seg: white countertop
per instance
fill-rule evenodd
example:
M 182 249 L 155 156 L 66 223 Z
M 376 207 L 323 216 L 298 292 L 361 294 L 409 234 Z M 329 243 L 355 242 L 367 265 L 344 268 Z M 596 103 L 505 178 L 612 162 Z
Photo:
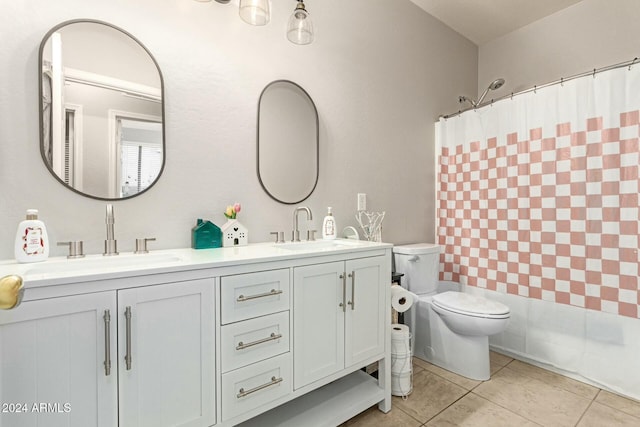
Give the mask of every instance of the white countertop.
M 120 253 L 114 256 L 104 256 L 100 254 L 87 255 L 83 258 L 71 259 L 64 257 L 52 257 L 42 262 L 21 264 L 14 261 L 0 261 L 0 278 L 9 275 L 17 275 L 22 277 L 26 288 L 94 280 L 101 280 L 146 274 L 157 274 L 198 269 L 215 268 L 260 262 L 289 260 L 334 254 L 340 254 L 370 250 L 391 248 L 392 244 L 345 239 L 337 239 L 332 241 L 319 240 L 314 242 L 286 243 L 282 244 L 268 243 L 257 243 L 244 246 L 197 250 L 187 248 L 163 250 L 154 250 L 147 254 Z

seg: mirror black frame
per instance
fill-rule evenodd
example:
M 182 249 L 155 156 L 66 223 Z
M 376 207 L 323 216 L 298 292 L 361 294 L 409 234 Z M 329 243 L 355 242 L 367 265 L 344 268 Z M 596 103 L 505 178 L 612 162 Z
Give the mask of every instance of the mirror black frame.
M 103 21 L 90 19 L 76 19 L 63 22 L 55 26 L 45 34 L 39 47 L 38 64 L 38 89 L 39 133 L 40 151 L 43 162 L 51 174 L 59 182 L 68 189 L 83 196 L 98 200 L 113 201 L 119 201 L 133 198 L 144 193 L 153 187 L 161 177 L 166 163 L 166 147 L 165 102 L 164 79 L 160 68 L 155 58 L 143 43 L 130 33 L 123 29 L 112 24 Z M 43 53 L 46 43 L 53 33 L 64 27 L 76 23 L 89 23 L 103 25 L 118 31 L 129 37 L 134 41 L 146 52 L 158 71 L 158 75 L 160 80 L 160 86 L 162 97 L 161 109 L 162 117 L 162 145 L 163 153 L 162 164 L 155 180 L 144 190 L 130 196 L 114 198 L 107 198 L 93 195 L 77 190 L 66 183 L 57 175 L 49 164 L 44 149 L 44 123 L 43 119 L 44 111 L 42 99 L 43 90 L 42 73 Z
M 258 179 L 262 188 L 267 194 L 270 197 L 277 202 L 289 205 L 293 205 L 298 204 L 310 197 L 317 186 L 320 173 L 320 166 L 319 159 L 320 155 L 319 148 L 319 118 L 316 105 L 311 97 L 306 90 L 296 83 L 292 81 L 284 79 L 280 79 L 271 82 L 265 86 L 260 95 L 258 102 L 256 137 L 256 168 Z M 291 202 L 280 200 L 267 189 L 260 174 L 260 109 L 263 96 L 269 87 L 279 83 L 287 83 L 295 86 L 305 94 L 313 106 L 315 115 L 316 133 L 316 175 L 314 185 L 306 196 L 299 200 Z

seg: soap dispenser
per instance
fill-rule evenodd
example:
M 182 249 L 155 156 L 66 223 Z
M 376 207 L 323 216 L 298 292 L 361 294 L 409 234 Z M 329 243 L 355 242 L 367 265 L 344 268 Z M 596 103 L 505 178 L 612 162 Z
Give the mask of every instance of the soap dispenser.
M 21 263 L 25 263 L 45 261 L 49 255 L 49 242 L 46 228 L 43 222 L 38 219 L 38 209 L 28 209 L 26 213 L 26 219 L 20 222 L 16 235 L 14 252 L 16 260 Z
M 331 240 L 336 238 L 336 226 L 335 219 L 333 216 L 331 207 L 328 207 L 328 212 L 323 221 L 322 232 L 322 238 L 326 240 Z

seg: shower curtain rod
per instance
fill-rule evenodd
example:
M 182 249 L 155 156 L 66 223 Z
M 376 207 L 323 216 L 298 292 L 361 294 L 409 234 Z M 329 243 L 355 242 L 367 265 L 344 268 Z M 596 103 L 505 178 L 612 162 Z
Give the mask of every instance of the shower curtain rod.
M 633 65 L 637 63 L 640 64 L 639 58 L 637 57 L 631 60 L 600 68 L 574 75 L 544 84 L 520 91 L 511 93 L 498 98 L 493 99 L 475 107 L 470 107 L 448 115 L 441 115 L 440 118 L 446 119 L 457 116 L 467 111 L 484 107 L 498 101 L 531 92 L 535 92 L 539 89 L 545 88 L 557 84 L 562 84 L 568 81 L 591 75 L 595 78 L 595 75 L 599 73 L 628 66 L 630 71 Z

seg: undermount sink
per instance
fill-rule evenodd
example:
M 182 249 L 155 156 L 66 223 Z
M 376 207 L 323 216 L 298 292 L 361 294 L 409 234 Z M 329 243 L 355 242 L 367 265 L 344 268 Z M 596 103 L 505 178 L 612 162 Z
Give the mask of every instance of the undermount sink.
M 357 246 L 357 241 L 351 242 L 347 240 L 317 240 L 313 241 L 293 242 L 281 244 L 276 244 L 276 247 L 287 250 L 298 251 L 316 250 L 333 249 L 339 249 L 349 247 Z
M 109 270 L 136 267 L 143 268 L 178 262 L 182 260 L 179 256 L 171 253 L 164 254 L 133 254 L 110 256 L 95 255 L 77 259 L 69 259 L 51 260 L 31 266 L 25 270 L 25 274 L 55 274 L 67 272 L 72 272 L 96 270 Z

